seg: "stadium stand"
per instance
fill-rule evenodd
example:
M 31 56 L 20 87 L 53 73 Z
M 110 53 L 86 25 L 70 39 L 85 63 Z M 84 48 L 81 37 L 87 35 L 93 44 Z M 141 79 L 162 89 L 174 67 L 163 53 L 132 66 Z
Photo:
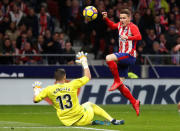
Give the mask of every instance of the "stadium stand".
M 63 55 L 65 51 L 65 45 L 66 41 L 70 41 L 72 48 L 75 52 L 83 50 L 89 53 L 89 57 L 92 65 L 104 65 L 104 59 L 107 54 L 114 52 L 118 50 L 118 39 L 116 35 L 117 31 L 108 28 L 102 19 L 101 11 L 108 11 L 108 17 L 113 21 L 117 23 L 121 9 L 126 8 L 130 9 L 133 15 L 132 20 L 139 28 L 143 38 L 137 45 L 137 65 L 180 65 L 180 54 L 179 56 L 180 48 L 180 2 L 177 0 L 164 0 L 160 1 L 146 0 L 115 0 L 111 1 L 107 0 L 98 0 L 94 1 L 84 0 L 37 0 L 26 1 L 24 0 L 2 0 L 0 3 L 0 64 L 3 65 L 40 65 L 45 64 L 58 65 L 67 64 L 67 62 L 62 62 L 61 57 L 55 56 L 49 56 L 49 54 L 59 54 Z M 89 5 L 93 5 L 97 8 L 99 13 L 97 19 L 91 22 L 87 23 L 82 16 L 82 10 Z M 31 59 L 27 59 L 25 63 L 21 55 L 33 54 L 37 55 L 35 62 Z M 31 48 L 27 53 L 23 53 L 28 42 Z M 28 56 L 32 58 L 36 56 Z M 65 60 L 68 57 L 64 57 Z

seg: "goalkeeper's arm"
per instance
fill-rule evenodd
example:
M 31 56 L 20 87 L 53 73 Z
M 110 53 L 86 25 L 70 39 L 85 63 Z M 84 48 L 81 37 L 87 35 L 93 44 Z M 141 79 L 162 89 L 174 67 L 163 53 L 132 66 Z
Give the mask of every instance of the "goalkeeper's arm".
M 34 103 L 38 103 L 39 102 L 35 100 L 35 97 L 42 91 L 41 84 L 43 84 L 39 81 L 36 81 L 32 84 L 34 93 L 33 101 Z
M 91 75 L 88 64 L 87 59 L 87 53 L 82 52 L 78 52 L 78 54 L 76 56 L 77 59 L 76 62 L 81 64 L 83 68 L 84 76 L 86 76 L 90 79 L 91 79 Z
M 84 76 L 87 76 L 90 80 L 91 78 L 91 74 L 89 68 L 90 67 L 86 68 L 82 68 L 84 69 Z

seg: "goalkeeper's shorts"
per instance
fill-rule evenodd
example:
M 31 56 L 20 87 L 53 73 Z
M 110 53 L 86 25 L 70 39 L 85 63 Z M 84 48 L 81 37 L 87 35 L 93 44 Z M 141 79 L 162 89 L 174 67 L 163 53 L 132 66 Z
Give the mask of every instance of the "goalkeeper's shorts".
M 94 112 L 92 106 L 90 102 L 87 102 L 81 105 L 84 107 L 84 115 L 80 120 L 75 123 L 74 124 L 74 125 L 79 126 L 83 126 L 92 124 L 92 121 L 94 117 Z

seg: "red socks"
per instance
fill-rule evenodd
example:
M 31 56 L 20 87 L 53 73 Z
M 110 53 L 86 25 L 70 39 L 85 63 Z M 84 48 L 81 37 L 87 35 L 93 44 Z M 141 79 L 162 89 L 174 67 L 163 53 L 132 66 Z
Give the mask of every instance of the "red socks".
M 121 82 L 119 76 L 118 68 L 116 62 L 112 61 L 107 61 L 107 65 L 108 63 L 109 68 L 112 73 L 114 77 L 114 81 L 117 82 Z M 136 100 L 132 95 L 128 88 L 123 84 L 117 88 L 123 95 L 124 96 L 128 99 L 130 100 L 131 104 L 133 104 L 137 101 Z
M 107 61 L 106 63 L 108 64 L 109 68 L 112 73 L 114 77 L 114 81 L 116 82 L 120 82 L 119 74 L 118 69 L 116 62 L 112 61 Z
M 129 100 L 133 106 L 134 103 L 135 105 L 136 100 L 132 95 L 128 88 L 123 84 L 119 87 L 118 88 L 118 89 L 123 95 L 124 96 L 128 99 L 129 99 Z

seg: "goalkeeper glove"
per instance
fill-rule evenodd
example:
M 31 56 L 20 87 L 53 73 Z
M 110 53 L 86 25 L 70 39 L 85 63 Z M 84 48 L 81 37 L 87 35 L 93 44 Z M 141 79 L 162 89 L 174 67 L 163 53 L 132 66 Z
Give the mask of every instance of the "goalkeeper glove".
M 77 60 L 76 59 L 76 63 L 78 63 L 82 65 L 84 69 L 88 68 L 87 57 L 87 53 L 85 53 L 82 51 L 80 52 L 78 52 L 76 56 Z
M 39 81 L 35 81 L 32 85 L 33 87 L 35 97 L 36 96 L 42 91 L 41 84 L 43 83 Z

